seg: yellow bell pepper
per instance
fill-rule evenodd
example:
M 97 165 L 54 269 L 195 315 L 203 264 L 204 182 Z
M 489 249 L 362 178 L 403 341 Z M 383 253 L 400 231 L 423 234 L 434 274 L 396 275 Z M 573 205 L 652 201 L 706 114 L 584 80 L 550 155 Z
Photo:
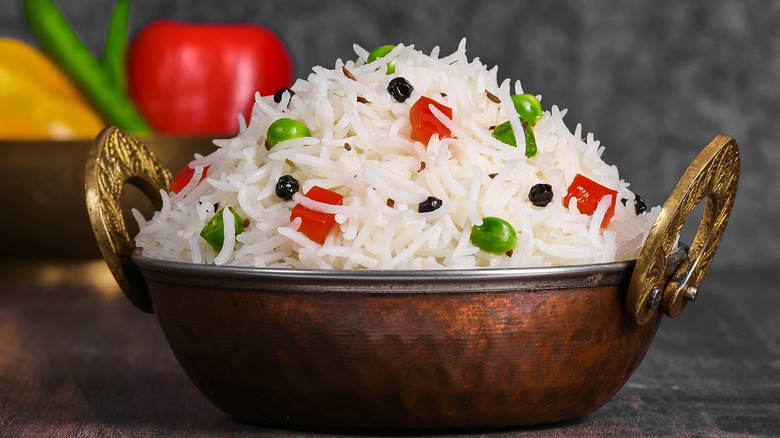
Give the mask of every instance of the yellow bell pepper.
M 9 38 L 0 38 L 0 139 L 55 139 L 59 140 L 83 138 L 94 138 L 106 124 L 87 102 L 80 92 L 63 72 L 39 50 L 21 41 Z

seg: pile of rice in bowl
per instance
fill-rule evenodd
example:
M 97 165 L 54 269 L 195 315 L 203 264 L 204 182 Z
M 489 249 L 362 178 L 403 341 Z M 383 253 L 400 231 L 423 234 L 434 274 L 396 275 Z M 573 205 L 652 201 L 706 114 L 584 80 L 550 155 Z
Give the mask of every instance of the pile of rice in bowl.
M 583 138 L 579 124 L 573 132 L 564 124 L 565 111 L 551 106 L 540 112 L 540 97 L 523 93 L 520 82 L 498 81 L 496 67 L 489 69 L 477 59 L 467 60 L 464 40 L 453 54 L 441 57 L 437 47 L 428 56 L 409 45 L 386 46 L 370 53 L 356 45 L 356 61 L 337 61 L 334 70 L 316 66 L 310 76 L 273 96 L 257 97 L 251 119 L 234 139 L 214 140 L 219 149 L 206 156 L 198 156 L 175 178 L 170 191 L 162 193 L 163 207 L 148 221 L 134 211 L 141 228 L 135 242 L 146 257 L 206 264 L 317 269 L 419 269 L 551 266 L 607 262 L 636 258 L 660 207 L 649 210 L 618 176 L 618 170 L 600 159 L 604 148 L 590 133 Z

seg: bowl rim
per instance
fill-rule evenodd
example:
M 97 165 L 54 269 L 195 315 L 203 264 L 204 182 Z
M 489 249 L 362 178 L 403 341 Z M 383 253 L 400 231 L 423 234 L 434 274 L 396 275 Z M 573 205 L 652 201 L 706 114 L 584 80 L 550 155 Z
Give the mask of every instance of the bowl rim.
M 131 255 L 131 259 L 147 280 L 163 283 L 200 287 L 265 290 L 290 290 L 306 292 L 373 292 L 390 293 L 524 291 L 627 285 L 635 267 L 636 259 L 612 262 L 548 267 L 427 269 L 417 270 L 339 270 L 233 266 L 221 266 L 157 259 L 143 255 L 142 248 L 136 248 Z M 665 275 L 670 276 L 687 254 L 686 246 L 678 246 L 669 257 Z

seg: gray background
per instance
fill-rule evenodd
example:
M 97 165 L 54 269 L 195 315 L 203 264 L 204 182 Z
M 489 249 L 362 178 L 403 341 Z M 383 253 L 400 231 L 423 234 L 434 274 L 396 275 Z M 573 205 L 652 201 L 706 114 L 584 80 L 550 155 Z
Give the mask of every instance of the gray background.
M 776 218 L 780 209 L 778 174 L 780 159 L 777 143 L 780 107 L 780 2 L 744 2 L 737 0 L 715 2 L 639 1 L 444 1 L 255 1 L 137 0 L 132 2 L 131 34 L 154 19 L 163 17 L 190 21 L 253 22 L 270 27 L 282 36 L 292 53 L 298 77 L 306 76 L 314 64 L 332 67 L 336 58 L 353 58 L 352 43 L 368 48 L 399 42 L 413 44 L 427 52 L 437 44 L 445 55 L 455 49 L 461 37 L 468 37 L 468 57 L 478 57 L 489 66 L 499 65 L 499 78 L 521 79 L 526 91 L 542 95 L 545 108 L 552 104 L 569 109 L 568 124 L 582 123 L 584 132 L 592 132 L 606 147 L 605 159 L 619 168 L 622 176 L 652 205 L 662 203 L 695 155 L 719 132 L 735 136 L 741 148 L 742 172 L 735 210 L 713 267 L 778 266 Z M 113 0 L 63 1 L 58 2 L 89 47 L 99 53 Z M 35 41 L 24 20 L 20 0 L 4 0 L 0 8 L 0 35 Z M 693 219 L 684 232 L 690 234 Z

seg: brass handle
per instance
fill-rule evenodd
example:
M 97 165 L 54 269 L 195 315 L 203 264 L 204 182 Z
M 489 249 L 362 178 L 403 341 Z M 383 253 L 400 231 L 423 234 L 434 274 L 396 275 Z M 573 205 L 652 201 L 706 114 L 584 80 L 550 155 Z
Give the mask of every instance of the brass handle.
M 740 162 L 737 143 L 733 138 L 720 134 L 699 154 L 688 168 L 667 200 L 653 226 L 637 261 L 627 294 L 626 311 L 639 325 L 649 321 L 660 306 L 664 314 L 674 317 L 680 313 L 688 302 L 695 299 L 698 287 L 719 245 L 734 203 L 738 183 Z M 687 255 L 676 270 L 670 281 L 665 285 L 663 276 L 668 258 L 684 224 L 694 209 L 705 197 L 707 201 L 700 224 Z
M 112 126 L 105 129 L 98 135 L 90 150 L 85 175 L 87 208 L 99 248 L 108 266 L 122 290 L 132 303 L 145 312 L 154 312 L 143 278 L 130 258 L 135 246 L 126 228 L 122 214 L 120 200 L 124 184 L 128 183 L 140 189 L 159 209 L 161 205 L 159 190 L 168 186 L 172 178 L 171 173 L 160 162 L 155 155 L 136 139 L 120 129 Z

